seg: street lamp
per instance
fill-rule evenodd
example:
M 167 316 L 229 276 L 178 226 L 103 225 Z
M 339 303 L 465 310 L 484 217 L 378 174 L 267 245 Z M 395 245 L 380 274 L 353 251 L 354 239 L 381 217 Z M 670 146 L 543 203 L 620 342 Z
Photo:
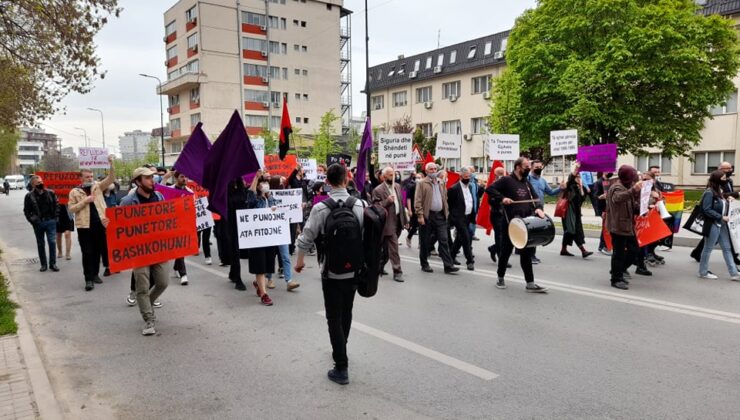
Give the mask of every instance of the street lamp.
M 162 82 L 158 77 L 140 73 L 139 75 L 146 78 L 156 79 L 158 83 L 158 91 L 160 99 L 160 119 L 161 125 L 160 129 L 161 141 L 161 148 L 162 166 L 165 167 L 165 154 L 164 133 L 163 112 L 162 91 L 161 86 L 162 88 Z
M 86 108 L 89 110 L 99 112 L 101 116 L 102 137 L 103 148 L 106 148 L 104 132 L 104 121 L 103 114 L 102 110 L 94 108 Z
M 82 128 L 74 127 L 74 129 L 79 130 L 81 130 L 83 133 L 85 147 L 87 147 L 89 146 L 88 142 L 87 133 L 86 135 L 86 130 Z

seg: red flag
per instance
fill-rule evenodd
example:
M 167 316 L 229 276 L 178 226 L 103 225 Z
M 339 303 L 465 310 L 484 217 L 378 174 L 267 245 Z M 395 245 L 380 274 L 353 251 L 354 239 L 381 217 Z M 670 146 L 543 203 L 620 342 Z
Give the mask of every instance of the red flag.
M 287 95 L 283 101 L 283 106 L 281 122 L 281 127 L 279 139 L 279 156 L 280 160 L 284 160 L 290 147 L 289 142 L 289 137 L 292 132 L 292 128 L 287 106 Z
M 477 217 L 476 224 L 486 229 L 486 234 L 489 235 L 493 229 L 490 219 L 490 206 L 488 201 L 488 197 L 487 193 L 483 193 L 482 201 Z M 496 179 L 495 173 L 495 169 L 501 167 L 505 167 L 501 161 L 494 161 L 491 168 L 486 186 L 487 187 L 494 183 Z
M 427 164 L 431 162 L 434 162 L 434 157 L 428 152 L 427 152 L 423 162 L 422 165 L 422 171 L 426 170 L 425 169 Z
M 459 182 L 460 178 L 461 178 L 460 174 L 451 170 L 447 170 L 447 189 L 451 188 L 455 183 Z

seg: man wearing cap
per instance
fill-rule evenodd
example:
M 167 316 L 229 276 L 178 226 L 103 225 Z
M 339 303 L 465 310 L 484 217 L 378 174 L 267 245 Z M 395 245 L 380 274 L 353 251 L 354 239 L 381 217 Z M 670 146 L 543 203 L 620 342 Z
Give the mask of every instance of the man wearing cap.
M 156 333 L 155 326 L 156 319 L 152 305 L 168 286 L 168 279 L 165 266 L 162 262 L 148 266 L 134 268 L 133 271 L 138 305 L 145 324 L 142 334 L 148 336 Z M 154 178 L 156 171 L 141 166 L 134 171 L 132 184 L 136 185 L 136 190 L 122 199 L 121 206 L 137 205 L 164 201 L 162 194 L 154 190 Z M 150 281 L 153 286 L 150 291 Z

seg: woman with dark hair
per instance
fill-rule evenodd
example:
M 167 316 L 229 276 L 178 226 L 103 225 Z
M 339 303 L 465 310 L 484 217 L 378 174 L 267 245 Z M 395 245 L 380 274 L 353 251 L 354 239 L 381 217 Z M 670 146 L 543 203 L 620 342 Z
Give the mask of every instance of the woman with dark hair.
M 255 275 L 255 280 L 253 284 L 257 292 L 257 296 L 261 298 L 261 303 L 266 306 L 272 306 L 273 302 L 266 292 L 266 286 L 267 282 L 266 275 L 275 273 L 275 260 L 277 253 L 277 247 L 273 246 L 266 247 L 249 248 L 249 272 Z M 249 209 L 270 208 L 274 211 L 277 207 L 274 199 L 270 193 L 270 187 L 269 180 L 262 176 L 262 171 L 258 171 L 247 193 L 247 205 Z
M 587 195 L 580 174 L 580 162 L 575 162 L 574 168 L 568 178 L 566 186 L 565 196 L 568 202 L 568 206 L 565 217 L 563 217 L 562 223 L 564 231 L 560 256 L 574 256 L 568 251 L 567 247 L 575 243 L 581 251 L 582 255 L 584 259 L 593 254 L 585 249 L 585 236 L 582 223 L 582 217 L 581 208 Z
M 628 290 L 628 268 L 638 260 L 639 252 L 639 247 L 636 239 L 634 217 L 639 211 L 639 194 L 642 184 L 634 167 L 627 165 L 622 165 L 618 171 L 618 181 L 610 185 L 606 198 L 608 215 L 606 226 L 612 237 L 613 251 L 611 258 L 611 286 L 623 290 Z
M 708 185 L 701 198 L 701 209 L 704 217 L 703 232 L 704 242 L 698 274 L 700 278 L 717 280 L 718 276 L 709 271 L 708 267 L 710 255 L 715 245 L 719 243 L 726 264 L 730 275 L 730 279 L 734 281 L 740 281 L 740 275 L 733 259 L 728 226 L 729 202 L 730 198 L 725 198 L 722 191 L 722 183 L 726 181 L 726 176 L 724 172 L 717 170 L 710 174 Z

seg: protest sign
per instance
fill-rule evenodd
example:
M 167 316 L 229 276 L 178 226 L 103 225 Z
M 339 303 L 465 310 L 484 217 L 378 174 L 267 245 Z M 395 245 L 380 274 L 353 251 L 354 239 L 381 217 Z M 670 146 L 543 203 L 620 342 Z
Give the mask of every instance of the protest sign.
M 265 142 L 263 138 L 259 137 L 250 138 L 250 141 L 258 162 L 261 168 L 264 168 L 265 162 Z
M 635 216 L 635 230 L 638 246 L 642 247 L 658 241 L 671 235 L 672 233 L 661 217 L 659 212 L 654 208 L 649 211 L 646 216 Z
M 413 141 L 412 134 L 382 134 L 379 136 L 378 147 L 378 163 L 382 164 L 386 163 L 390 164 L 399 163 L 404 163 L 413 162 Z
M 461 157 L 462 136 L 458 134 L 439 133 L 437 136 L 436 145 L 436 157 L 441 158 L 449 158 L 456 159 Z M 409 161 L 413 161 L 413 158 Z
M 207 197 L 201 197 L 195 200 L 196 214 L 196 230 L 199 232 L 206 229 L 210 228 L 214 226 L 214 220 L 212 212 L 207 209 L 208 205 L 208 201 Z
M 71 190 L 81 184 L 80 172 L 37 172 L 34 174 L 41 177 L 44 183 L 45 187 L 54 191 L 60 204 L 64 205 L 68 205 L 68 197 Z
M 166 186 L 160 184 L 156 184 L 154 189 L 162 194 L 165 200 L 170 200 L 178 198 L 184 196 L 191 196 L 194 194 L 189 191 L 175 188 Z
M 258 208 L 260 209 L 236 210 L 238 240 L 240 249 L 248 249 L 289 244 L 291 239 L 289 225 L 289 219 L 284 209 L 278 209 L 274 211 L 270 208 Z
M 488 146 L 488 155 L 491 160 L 517 160 L 520 156 L 520 136 L 517 134 L 492 134 L 488 136 L 487 144 Z
M 316 180 L 317 174 L 317 159 L 298 159 L 298 161 L 302 168 L 303 168 L 305 179 L 312 180 Z
M 589 146 L 582 146 L 578 148 L 577 156 L 576 160 L 581 164 L 580 170 L 590 172 L 615 172 L 617 165 L 617 144 L 605 144 Z
M 303 222 L 302 193 L 302 189 L 284 189 L 282 190 L 271 190 L 271 193 L 279 210 L 285 211 L 288 216 L 290 223 L 299 223 Z
M 317 182 L 326 182 L 327 176 L 326 178 L 326 174 L 317 174 L 316 179 Z
M 645 215 L 648 211 L 650 197 L 653 185 L 653 181 L 649 180 L 648 181 L 644 181 L 642 187 L 640 197 L 640 216 Z
M 106 209 L 106 216 L 110 221 L 106 230 L 110 267 L 111 271 L 118 272 L 133 268 L 143 267 L 193 255 L 198 252 L 198 243 L 196 229 L 196 212 L 193 197 L 181 197 L 176 199 L 147 204 L 115 207 Z
M 343 165 L 348 168 L 350 167 L 351 163 L 351 156 L 344 154 L 328 154 L 326 163 L 327 167 L 333 164 L 338 164 Z
M 80 168 L 87 169 L 106 169 L 110 168 L 110 163 L 108 159 L 109 154 L 107 149 L 103 148 L 85 147 L 79 147 L 79 162 Z
M 563 130 L 559 131 L 550 131 L 550 152 L 551 156 L 556 156 L 575 155 L 578 151 L 578 134 L 577 130 Z
M 196 199 L 203 197 L 208 197 L 209 195 L 209 191 L 194 181 L 188 181 L 187 186 L 193 193 Z
M 728 228 L 732 244 L 735 250 L 740 249 L 740 202 L 737 200 L 733 200 L 729 202 L 728 224 Z
M 265 155 L 264 170 L 266 172 L 273 176 L 280 176 L 288 178 L 292 172 L 298 165 L 297 159 L 296 155 L 287 155 L 284 160 L 280 160 L 278 154 L 273 154 L 271 155 Z

